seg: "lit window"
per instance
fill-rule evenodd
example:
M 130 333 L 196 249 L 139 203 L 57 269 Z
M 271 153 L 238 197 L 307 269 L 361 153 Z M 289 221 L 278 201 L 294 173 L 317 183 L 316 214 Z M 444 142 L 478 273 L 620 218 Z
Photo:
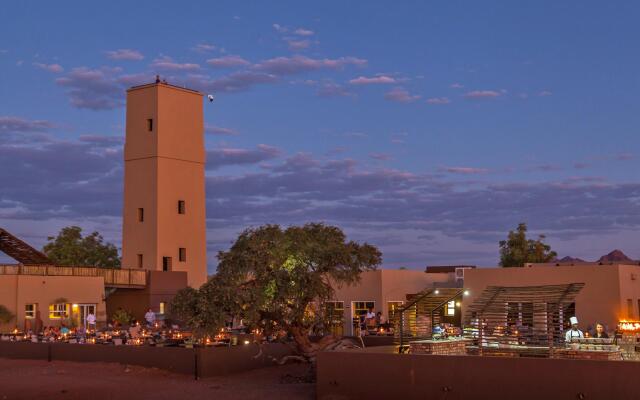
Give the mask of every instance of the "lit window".
M 185 201 L 183 200 L 179 200 L 178 203 L 178 213 L 181 214 L 185 214 Z
M 160 302 L 159 305 L 159 314 L 165 314 L 165 307 L 166 303 L 164 302 Z
M 186 248 L 179 248 L 179 261 L 182 262 L 186 262 Z
M 62 303 L 58 303 L 54 304 L 49 305 L 49 318 L 52 319 L 59 319 L 66 318 L 68 314 L 68 304 Z
M 36 304 L 32 304 L 34 303 L 30 304 L 26 304 L 25 307 L 25 318 L 28 319 L 34 319 L 36 316 L 36 311 L 37 307 Z
M 148 131 L 151 132 L 153 131 L 153 119 L 147 119 L 147 123 Z
M 452 300 L 447 303 L 446 310 L 446 315 L 449 316 L 455 316 L 455 301 Z
M 138 208 L 138 220 L 139 222 L 143 222 L 144 220 L 144 208 Z

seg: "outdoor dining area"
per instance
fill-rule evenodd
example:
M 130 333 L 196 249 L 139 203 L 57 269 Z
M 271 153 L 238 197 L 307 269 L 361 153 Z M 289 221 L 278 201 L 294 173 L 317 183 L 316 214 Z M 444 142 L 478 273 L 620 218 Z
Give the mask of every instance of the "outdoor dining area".
M 394 335 L 397 352 L 403 354 L 467 355 L 502 357 L 555 358 L 587 360 L 640 360 L 640 322 L 623 320 L 609 333 L 600 323 L 592 332 L 580 330 L 575 308 L 575 299 L 583 287 L 582 282 L 558 285 L 514 287 L 490 286 L 470 304 L 465 305 L 465 314 L 456 316 L 449 308 L 458 306 L 465 297 L 465 290 L 458 288 L 431 288 L 412 296 L 400 311 L 394 321 L 395 331 Z

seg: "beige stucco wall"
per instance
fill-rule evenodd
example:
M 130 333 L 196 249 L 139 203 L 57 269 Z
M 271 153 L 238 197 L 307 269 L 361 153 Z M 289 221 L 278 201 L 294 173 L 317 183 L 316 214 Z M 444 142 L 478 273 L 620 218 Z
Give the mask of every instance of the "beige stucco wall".
M 463 313 L 466 305 L 471 304 L 478 295 L 488 286 L 525 286 L 576 283 L 585 283 L 584 287 L 576 298 L 576 314 L 583 329 L 598 322 L 605 323 L 610 330 L 614 329 L 619 319 L 626 317 L 626 299 L 631 298 L 634 304 L 634 314 L 637 318 L 637 308 L 640 297 L 640 266 L 610 265 L 577 265 L 575 266 L 545 266 L 517 268 L 481 268 L 465 271 L 465 288 L 469 290 L 469 296 L 463 301 Z M 631 280 L 631 273 L 636 275 L 636 280 Z
M 127 93 L 127 131 L 125 147 L 125 180 L 123 222 L 123 267 L 138 268 L 138 254 L 143 254 L 143 269 L 162 271 L 162 257 L 172 257 L 172 271 L 184 271 L 188 273 L 188 285 L 198 287 L 207 280 L 206 260 L 205 159 L 202 94 L 163 84 L 153 84 L 131 89 Z M 178 200 L 185 200 L 186 214 L 178 214 Z M 179 248 L 186 248 L 187 262 L 179 262 Z M 138 208 L 144 208 L 144 222 L 138 222 Z M 153 132 L 148 132 L 147 121 L 153 118 Z
M 60 320 L 50 320 L 48 311 L 50 303 L 59 298 L 66 298 L 70 304 L 96 304 L 96 316 L 99 323 L 106 322 L 106 309 L 104 299 L 104 281 L 102 277 L 45 276 L 23 275 L 1 275 L 0 280 L 0 303 L 8 308 L 17 317 L 12 322 L 0 326 L 2 332 L 9 331 L 17 327 L 22 331 L 25 323 L 25 304 L 36 303 L 44 326 L 52 325 L 59 326 Z
M 352 316 L 352 303 L 358 301 L 375 301 L 374 313 L 380 311 L 388 320 L 388 302 L 395 301 L 406 301 L 406 294 L 414 294 L 433 286 L 433 282 L 447 282 L 451 277 L 447 274 L 428 274 L 423 271 L 409 270 L 381 269 L 362 273 L 360 282 L 356 285 L 337 288 L 334 300 L 344 302 L 344 333 L 348 335 L 353 333 L 351 324 Z

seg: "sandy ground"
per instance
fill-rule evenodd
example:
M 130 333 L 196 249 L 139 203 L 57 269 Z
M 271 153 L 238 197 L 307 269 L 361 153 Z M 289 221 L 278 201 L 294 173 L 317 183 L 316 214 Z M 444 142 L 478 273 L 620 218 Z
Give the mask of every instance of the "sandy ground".
M 291 365 L 280 367 L 271 367 L 223 377 L 208 378 L 195 381 L 193 377 L 175 374 L 156 369 L 105 363 L 81 363 L 57 361 L 50 362 L 35 360 L 16 360 L 0 359 L 0 400 L 29 399 L 65 400 L 78 399 L 87 400 L 110 399 L 152 399 L 156 400 L 169 399 L 240 399 L 244 400 L 259 399 L 283 399 L 290 400 L 315 399 L 315 385 L 300 383 L 280 383 L 281 379 L 288 374 L 296 376 L 304 375 L 308 367 L 304 365 Z

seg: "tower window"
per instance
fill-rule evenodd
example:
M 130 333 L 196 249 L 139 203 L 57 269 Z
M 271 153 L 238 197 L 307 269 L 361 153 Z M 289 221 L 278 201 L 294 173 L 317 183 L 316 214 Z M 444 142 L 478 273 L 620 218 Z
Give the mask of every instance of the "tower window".
M 179 248 L 179 261 L 182 262 L 186 262 L 186 248 Z
M 178 213 L 181 214 L 185 214 L 185 201 L 183 200 L 179 200 L 178 203 Z
M 159 305 L 159 314 L 165 314 L 166 304 L 165 302 L 160 302 Z
M 138 268 L 143 268 L 143 254 L 137 254 L 137 260 Z
M 138 208 L 138 220 L 139 222 L 143 222 L 144 220 L 144 208 Z
M 172 260 L 171 257 L 163 257 L 162 262 L 163 271 L 170 271 L 171 269 Z
M 147 119 L 147 127 L 149 132 L 152 132 L 153 130 L 153 119 Z

